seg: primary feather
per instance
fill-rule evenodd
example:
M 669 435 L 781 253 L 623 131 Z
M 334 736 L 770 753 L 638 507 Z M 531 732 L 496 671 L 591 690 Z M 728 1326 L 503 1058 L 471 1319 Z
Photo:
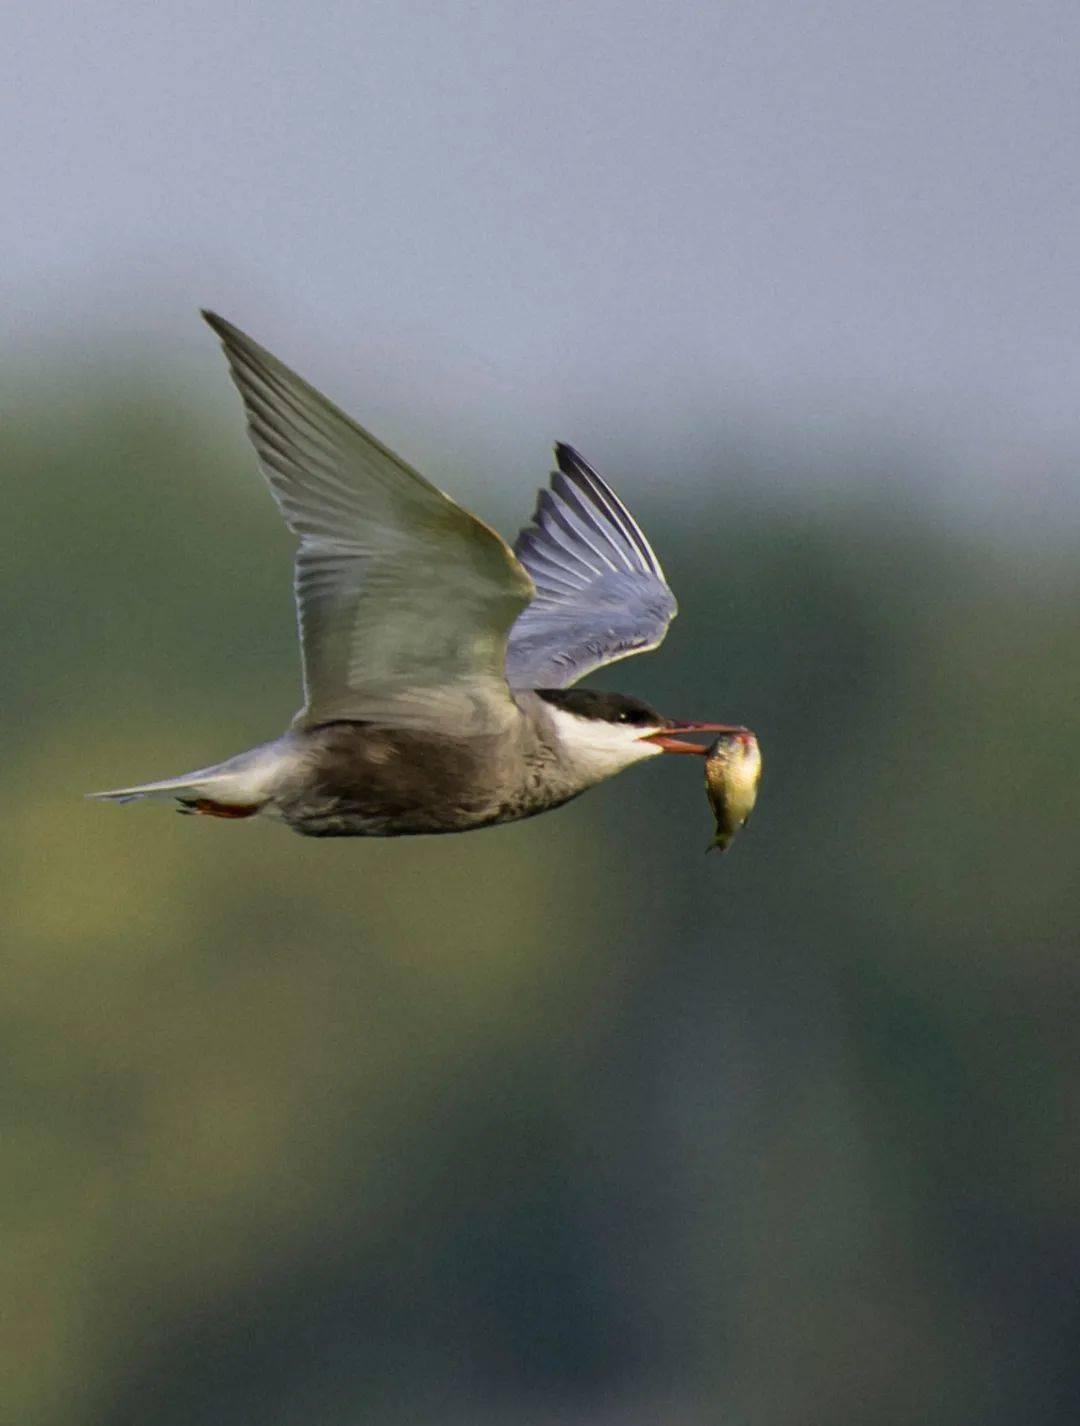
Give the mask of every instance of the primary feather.
M 512 688 L 568 686 L 598 667 L 660 645 L 678 608 L 658 559 L 639 525 L 609 485 L 569 445 L 556 445 L 557 470 L 551 475 L 551 488 L 540 492 L 532 522 L 519 535 L 513 550 L 536 584 L 536 596 L 513 625 L 506 661 L 506 675 Z

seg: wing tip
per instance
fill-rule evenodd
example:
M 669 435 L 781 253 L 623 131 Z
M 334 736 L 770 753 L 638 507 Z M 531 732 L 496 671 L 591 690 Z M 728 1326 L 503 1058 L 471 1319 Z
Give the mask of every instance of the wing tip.
M 573 446 L 566 442 L 556 441 L 553 447 L 557 466 L 565 474 L 571 474 L 576 471 L 582 470 L 594 473 L 588 463 Z
M 666 584 L 666 577 L 659 559 L 636 519 L 615 491 L 574 447 L 565 442 L 557 441 L 554 446 L 558 472 L 573 482 L 597 509 L 606 521 L 615 527 L 641 559 L 643 568 Z
M 237 352 L 242 353 L 257 353 L 268 356 L 254 340 L 228 320 L 209 308 L 200 308 L 200 315 L 221 342 L 227 355 Z

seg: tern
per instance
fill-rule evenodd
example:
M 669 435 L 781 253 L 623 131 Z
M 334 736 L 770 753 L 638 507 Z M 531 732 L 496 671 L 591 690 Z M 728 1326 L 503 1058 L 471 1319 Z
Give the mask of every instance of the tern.
M 298 545 L 294 576 L 306 702 L 285 734 L 225 761 L 175 778 L 92 794 L 106 800 L 177 799 L 183 812 L 236 819 L 267 815 L 308 836 L 388 836 L 459 832 L 527 818 L 561 805 L 628 766 L 664 754 L 704 754 L 707 750 L 682 734 L 745 732 L 738 725 L 670 720 L 636 698 L 572 686 L 595 669 L 660 645 L 678 608 L 659 561 L 637 522 L 606 482 L 568 445 L 555 446 L 557 467 L 512 550 L 496 532 L 450 499 L 276 358 L 223 318 L 202 313 L 221 340 L 263 474 Z

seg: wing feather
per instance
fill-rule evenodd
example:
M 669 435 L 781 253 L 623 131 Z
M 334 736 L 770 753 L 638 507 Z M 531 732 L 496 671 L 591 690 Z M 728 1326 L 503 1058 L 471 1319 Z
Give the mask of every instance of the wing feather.
M 273 494 L 291 530 L 299 536 L 295 582 L 304 671 L 305 705 L 295 720 L 305 726 L 340 719 L 383 722 L 396 726 L 473 732 L 492 731 L 516 715 L 504 669 L 509 630 L 534 593 L 531 578 L 499 535 L 457 505 L 258 344 L 219 316 L 203 313 L 223 344 L 232 376 L 246 407 L 249 433 Z
M 659 562 L 641 528 L 611 487 L 569 446 L 556 445 L 557 470 L 551 476 L 551 488 L 540 492 L 532 522 L 519 534 L 514 551 L 534 580 L 537 596 L 518 618 L 511 632 L 506 668 L 512 688 L 568 686 L 598 667 L 658 646 L 678 609 Z

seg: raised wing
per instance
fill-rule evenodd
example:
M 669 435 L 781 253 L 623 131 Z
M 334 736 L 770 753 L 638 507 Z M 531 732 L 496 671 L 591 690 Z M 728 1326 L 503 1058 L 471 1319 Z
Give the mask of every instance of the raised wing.
M 659 646 L 678 607 L 656 556 L 636 521 L 605 481 L 569 446 L 558 444 L 555 449 L 558 468 L 551 476 L 551 490 L 541 490 L 532 522 L 519 535 L 513 551 L 535 581 L 537 595 L 513 625 L 506 662 L 507 679 L 513 689 L 569 686 L 597 667 Z
M 306 703 L 294 722 L 303 727 L 344 718 L 463 733 L 495 731 L 516 714 L 503 671 L 508 633 L 533 593 L 532 582 L 501 537 L 448 498 L 263 348 L 215 314 L 203 314 L 223 343 L 233 379 L 244 401 L 251 439 L 284 519 L 300 540 L 295 575 Z

